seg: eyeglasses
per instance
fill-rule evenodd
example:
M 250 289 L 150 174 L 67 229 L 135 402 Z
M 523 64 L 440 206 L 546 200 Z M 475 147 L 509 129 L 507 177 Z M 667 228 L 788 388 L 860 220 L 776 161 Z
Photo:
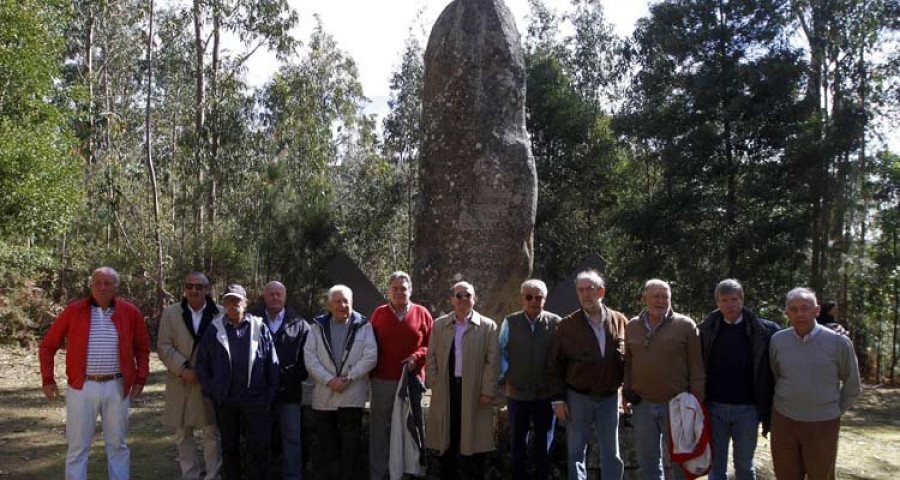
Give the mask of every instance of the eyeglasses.
M 526 294 L 525 297 L 526 301 L 530 301 L 537 300 L 539 301 L 545 299 L 544 295 L 538 295 Z
M 460 299 L 464 299 L 462 298 L 469 299 L 472 297 L 472 294 L 467 292 L 460 292 L 455 294 L 455 298 Z
M 185 283 L 184 285 L 184 289 L 187 290 L 204 290 L 207 286 L 201 283 Z

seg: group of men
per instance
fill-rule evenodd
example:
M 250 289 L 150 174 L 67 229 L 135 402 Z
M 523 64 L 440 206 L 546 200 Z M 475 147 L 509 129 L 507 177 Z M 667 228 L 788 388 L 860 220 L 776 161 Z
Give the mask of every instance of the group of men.
M 644 310 L 632 320 L 605 305 L 605 281 L 596 270 L 578 273 L 575 286 L 581 308 L 563 318 L 544 310 L 548 291 L 543 281 L 532 279 L 520 285 L 522 310 L 497 323 L 477 312 L 475 286 L 462 280 L 450 288 L 451 312 L 434 320 L 426 308 L 411 302 L 412 282 L 406 272 L 394 272 L 388 282 L 388 301 L 367 318 L 354 310 L 352 290 L 337 284 L 327 292 L 327 312 L 308 322 L 285 306 L 286 286 L 274 280 L 264 287 L 262 307 L 249 313 L 247 292 L 240 285 L 229 285 L 217 306 L 206 276 L 196 271 L 185 277 L 182 302 L 167 307 L 160 320 L 157 351 L 168 371 L 163 424 L 173 427 L 183 479 L 241 479 L 241 435 L 243 431 L 253 478 L 268 479 L 273 433 L 281 447 L 283 478 L 303 478 L 300 438 L 302 383 L 309 376 L 315 384 L 311 401 L 317 444 L 310 456 L 319 479 L 365 478 L 358 470 L 363 409 L 370 400 L 369 476 L 374 480 L 424 473 L 422 459 L 397 446 L 399 435 L 423 418 L 398 407 L 398 399 L 418 404 L 414 391 L 432 389 L 423 446 L 440 453 L 440 478 L 482 478 L 484 454 L 495 449 L 493 414 L 499 387 L 506 391 L 514 479 L 550 477 L 549 453 L 557 420 L 565 425 L 569 479 L 587 479 L 586 449 L 592 437 L 597 443 L 602 479 L 622 479 L 624 471 L 618 432 L 621 411 L 631 416 L 640 478 L 663 479 L 665 458 L 672 448 L 670 404 L 686 393 L 707 407 L 711 422 L 711 480 L 725 480 L 730 444 L 736 479 L 755 479 L 753 459 L 759 433 L 769 434 L 777 479 L 834 479 L 840 418 L 860 394 L 858 368 L 850 339 L 816 324 L 819 306 L 812 291 L 800 287 L 787 293 L 785 313 L 792 327 L 783 330 L 744 307 L 744 290 L 736 280 L 722 280 L 713 291 L 717 309 L 699 324 L 672 309 L 672 287 L 660 279 L 647 280 L 642 295 Z M 97 414 L 101 416 L 107 451 L 109 479 L 129 479 L 129 451 L 125 442 L 129 401 L 140 394 L 148 377 L 149 341 L 143 317 L 133 305 L 115 296 L 120 279 L 115 271 L 105 266 L 92 272 L 91 297 L 68 306 L 49 330 L 39 349 L 44 393 L 50 399 L 58 395 L 53 373 L 54 355 L 67 338 L 67 479 L 84 479 Z M 202 438 L 202 460 L 195 444 L 195 431 Z M 673 477 L 686 478 L 680 467 L 673 464 Z M 407 412 L 407 418 L 398 422 L 398 411 Z

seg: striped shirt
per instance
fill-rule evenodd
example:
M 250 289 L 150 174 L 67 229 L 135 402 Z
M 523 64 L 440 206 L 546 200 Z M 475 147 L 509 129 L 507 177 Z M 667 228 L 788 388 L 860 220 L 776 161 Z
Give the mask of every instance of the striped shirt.
M 118 334 L 112 319 L 114 308 L 110 307 L 105 311 L 99 307 L 91 306 L 90 329 L 87 352 L 87 375 L 111 375 L 120 373 L 120 369 L 118 345 Z

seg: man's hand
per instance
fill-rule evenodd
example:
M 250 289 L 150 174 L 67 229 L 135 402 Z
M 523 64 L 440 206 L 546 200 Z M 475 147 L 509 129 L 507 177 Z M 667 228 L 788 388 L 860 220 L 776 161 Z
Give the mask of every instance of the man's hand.
M 633 406 L 631 402 L 625 401 L 623 398 L 622 405 L 622 409 L 623 413 L 627 416 L 629 416 L 633 414 Z
M 568 417 L 568 410 L 566 402 L 560 402 L 554 406 L 554 412 L 558 420 L 562 421 L 566 421 Z
M 192 385 L 198 383 L 198 379 L 195 372 L 188 368 L 182 370 L 180 376 L 181 380 L 186 384 Z
M 493 397 L 489 395 L 480 395 L 480 404 L 483 405 L 491 405 L 493 400 Z
M 133 384 L 131 388 L 130 394 L 131 398 L 136 398 L 140 396 L 143 390 L 144 386 L 145 385 L 139 384 Z
M 335 377 L 326 385 L 333 391 L 337 393 L 341 393 L 349 386 L 350 382 L 349 378 L 343 377 Z
M 55 400 L 59 395 L 58 385 L 54 384 L 46 384 L 48 385 L 43 385 L 42 390 L 45 396 L 49 400 Z
M 417 366 L 417 362 L 415 357 L 416 356 L 410 355 L 402 361 L 406 366 L 409 371 L 413 371 L 415 370 Z

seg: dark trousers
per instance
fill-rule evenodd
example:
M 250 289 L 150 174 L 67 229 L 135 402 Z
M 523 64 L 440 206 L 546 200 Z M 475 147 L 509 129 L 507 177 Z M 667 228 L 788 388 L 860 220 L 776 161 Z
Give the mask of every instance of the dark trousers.
M 471 455 L 460 455 L 461 422 L 461 378 L 450 376 L 450 444 L 448 449 L 440 458 L 441 480 L 457 479 L 462 480 L 473 480 L 482 479 L 484 475 L 483 455 L 479 454 Z M 451 359 L 454 354 L 451 350 Z
M 243 431 L 246 438 L 246 446 L 251 464 L 249 470 L 252 478 L 258 480 L 269 480 L 269 460 L 271 426 L 269 417 L 270 409 L 269 404 L 235 404 L 225 403 L 215 407 L 216 422 L 220 432 L 223 459 L 222 474 L 224 480 L 240 480 L 242 476 L 240 435 Z
M 314 410 L 316 436 L 320 451 L 314 460 L 318 480 L 357 480 L 361 477 L 357 473 L 361 460 L 361 424 L 363 412 L 363 408 L 340 408 L 332 411 Z
M 526 478 L 527 442 L 532 422 L 534 431 L 530 438 L 532 444 L 534 467 L 534 479 L 539 480 L 546 480 L 549 475 L 549 456 L 548 452 L 553 438 L 554 415 L 550 400 L 522 401 L 508 398 L 509 433 L 513 458 L 513 478 L 517 480 Z

